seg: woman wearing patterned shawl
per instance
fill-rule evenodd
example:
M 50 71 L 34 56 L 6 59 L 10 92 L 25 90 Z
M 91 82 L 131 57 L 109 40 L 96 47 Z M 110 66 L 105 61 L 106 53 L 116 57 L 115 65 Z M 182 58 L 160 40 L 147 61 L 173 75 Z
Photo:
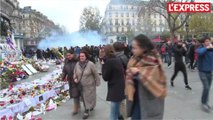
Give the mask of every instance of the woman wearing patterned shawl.
M 128 67 L 126 77 L 126 84 L 127 106 L 127 111 L 128 117 L 132 117 L 133 120 L 137 119 L 146 120 L 161 120 L 163 119 L 164 107 L 164 99 L 166 95 L 166 79 L 163 68 L 162 63 L 162 61 L 159 54 L 158 53 L 155 49 L 153 44 L 152 43 L 146 36 L 141 34 L 136 37 L 135 38 L 132 43 L 132 49 L 133 55 L 128 64 Z

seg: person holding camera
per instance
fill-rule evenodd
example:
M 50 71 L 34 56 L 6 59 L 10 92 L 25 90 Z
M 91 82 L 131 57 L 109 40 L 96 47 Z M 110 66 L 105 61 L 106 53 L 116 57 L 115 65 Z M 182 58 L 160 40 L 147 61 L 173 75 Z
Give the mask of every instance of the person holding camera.
M 205 37 L 201 40 L 202 45 L 196 51 L 198 54 L 198 69 L 200 78 L 203 85 L 203 90 L 201 99 L 202 107 L 204 110 L 205 111 L 210 112 L 211 108 L 208 103 L 210 87 L 211 87 L 212 79 L 213 63 L 213 46 L 210 39 L 211 38 Z
M 191 90 L 191 88 L 188 84 L 188 79 L 187 74 L 186 67 L 183 61 L 183 56 L 187 55 L 186 54 L 187 49 L 185 44 L 182 43 L 182 41 L 179 41 L 175 47 L 174 45 L 174 47 L 173 51 L 174 49 L 175 64 L 174 73 L 171 79 L 171 86 L 174 87 L 174 81 L 179 71 L 181 71 L 183 73 L 184 77 L 185 88 L 189 90 Z

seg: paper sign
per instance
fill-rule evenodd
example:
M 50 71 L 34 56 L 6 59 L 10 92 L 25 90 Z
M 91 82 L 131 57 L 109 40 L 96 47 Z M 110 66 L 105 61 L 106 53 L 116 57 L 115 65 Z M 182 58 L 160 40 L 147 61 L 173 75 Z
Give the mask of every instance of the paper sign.
M 32 112 L 30 112 L 26 114 L 25 117 L 26 120 L 30 120 L 32 116 Z
M 24 65 L 34 74 L 39 72 L 32 66 L 33 65 L 28 64 Z
M 19 120 L 23 120 L 24 117 L 22 116 L 18 113 L 17 115 L 17 119 Z
M 61 89 L 60 87 L 59 87 L 53 89 L 56 91 L 54 92 L 59 93 Z
M 2 60 L 4 60 L 6 57 L 6 53 L 4 52 L 1 53 Z
M 32 75 L 33 73 L 24 65 L 21 66 L 23 70 L 27 72 L 28 75 Z
M 65 90 L 69 90 L 69 85 L 67 84 L 64 85 L 64 90 L 67 91 Z
M 24 102 L 27 106 L 30 106 L 31 105 L 31 101 L 29 99 L 25 99 Z

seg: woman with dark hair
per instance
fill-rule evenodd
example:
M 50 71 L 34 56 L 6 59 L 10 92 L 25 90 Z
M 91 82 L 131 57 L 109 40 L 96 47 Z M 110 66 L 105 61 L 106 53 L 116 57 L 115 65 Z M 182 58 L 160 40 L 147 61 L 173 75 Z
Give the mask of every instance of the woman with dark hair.
M 125 82 L 124 75 L 124 69 L 120 60 L 118 59 L 120 58 L 116 58 L 114 50 L 112 46 L 108 45 L 104 47 L 105 55 L 105 59 L 102 68 L 102 74 L 104 81 L 108 82 L 108 86 L 107 101 L 110 101 L 111 103 L 111 109 L 110 116 L 110 120 L 117 120 L 120 116 L 120 105 L 123 99 L 125 98 L 124 93 Z
M 99 86 L 100 84 L 100 78 L 97 71 L 96 67 L 94 63 L 88 60 L 89 56 L 87 52 L 85 51 L 81 51 L 80 54 L 80 60 L 76 65 L 74 71 L 74 78 L 76 83 L 80 83 L 82 87 L 81 96 L 84 104 L 85 110 L 83 117 L 83 119 L 87 119 L 89 116 L 89 111 L 91 111 L 95 108 L 96 104 L 96 86 Z
M 141 34 L 134 38 L 133 42 L 132 43 L 132 48 L 133 56 L 130 60 L 128 64 L 126 76 L 126 89 L 127 101 L 128 117 L 132 117 L 133 120 L 139 119 L 144 120 L 161 120 L 163 119 L 164 107 L 164 99 L 166 95 L 166 79 L 163 68 L 161 58 L 158 52 L 154 49 L 154 45 L 153 44 L 146 36 Z
M 89 61 L 93 62 L 95 65 L 95 59 L 92 54 L 93 54 L 92 50 L 93 49 L 87 46 L 86 48 L 86 46 L 82 48 L 82 50 L 87 52 L 88 57 L 87 57 Z
M 123 43 L 121 42 L 115 42 L 113 45 L 113 49 L 114 47 L 116 57 L 120 60 L 123 66 L 124 70 L 126 70 L 128 62 L 128 58 L 127 57 L 124 53 L 124 47 L 125 47 Z
M 80 103 L 79 105 L 79 96 L 75 96 L 74 94 L 76 94 L 74 90 L 77 86 L 78 85 L 74 82 L 73 75 L 74 69 L 77 62 L 77 59 L 75 58 L 74 51 L 69 50 L 68 52 L 67 50 L 65 62 L 62 74 L 62 80 L 66 80 L 65 79 L 68 81 L 69 85 L 69 89 L 70 97 L 73 98 L 74 98 L 73 113 L 73 115 L 77 114 Z

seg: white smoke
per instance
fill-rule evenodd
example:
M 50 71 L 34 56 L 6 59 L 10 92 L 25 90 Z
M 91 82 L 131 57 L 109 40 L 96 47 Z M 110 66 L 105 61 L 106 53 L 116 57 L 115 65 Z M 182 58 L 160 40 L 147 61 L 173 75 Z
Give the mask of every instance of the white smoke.
M 38 49 L 42 49 L 44 50 L 48 48 L 55 48 L 62 47 L 66 47 L 68 48 L 72 46 L 73 47 L 77 46 L 82 47 L 86 45 L 86 44 L 90 46 L 91 45 L 97 46 L 101 45 L 106 44 L 106 42 L 100 34 L 99 34 L 95 31 L 90 31 L 88 32 L 83 32 L 85 33 L 78 32 L 68 33 L 64 35 L 59 35 L 55 33 L 54 32 L 51 36 L 44 39 L 40 41 L 40 43 L 38 45 Z

